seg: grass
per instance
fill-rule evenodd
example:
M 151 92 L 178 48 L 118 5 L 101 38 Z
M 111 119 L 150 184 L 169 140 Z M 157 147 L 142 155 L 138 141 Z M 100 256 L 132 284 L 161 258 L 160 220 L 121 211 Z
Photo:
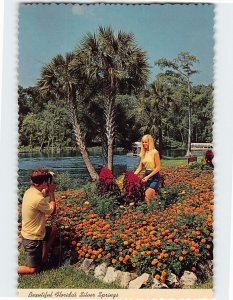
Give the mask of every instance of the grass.
M 175 167 L 181 165 L 187 165 L 188 161 L 187 163 L 187 158 L 182 157 L 176 158 L 171 158 L 165 157 L 167 158 L 162 158 L 161 160 L 161 164 L 162 168 L 171 167 Z M 198 157 L 197 160 L 197 162 L 201 162 L 203 158 L 202 157 Z
M 203 283 L 196 284 L 194 287 L 191 288 L 198 289 L 212 289 L 213 287 L 213 279 L 209 279 L 209 280 Z
M 43 271 L 38 274 L 30 275 L 19 276 L 18 281 L 18 289 L 31 289 L 29 288 L 37 289 L 48 289 L 52 288 L 67 289 L 83 289 L 87 288 L 94 289 L 119 289 L 120 287 L 116 285 L 110 284 L 105 283 L 95 278 L 94 276 L 88 275 L 72 266 L 64 266 L 54 269 Z
M 88 275 L 81 271 L 76 268 L 75 265 L 65 265 L 60 267 L 44 270 L 37 274 L 20 276 L 18 278 L 18 289 L 48 289 L 52 288 L 67 289 L 67 288 L 72 289 L 72 288 L 77 289 L 83 289 L 87 288 L 94 289 L 119 289 L 120 287 L 114 284 L 105 283 L 95 278 L 94 276 Z M 19 265 L 25 264 L 26 256 L 22 249 L 19 255 Z
M 161 166 L 162 168 L 171 167 L 175 167 L 183 164 L 187 164 L 187 159 L 161 159 Z

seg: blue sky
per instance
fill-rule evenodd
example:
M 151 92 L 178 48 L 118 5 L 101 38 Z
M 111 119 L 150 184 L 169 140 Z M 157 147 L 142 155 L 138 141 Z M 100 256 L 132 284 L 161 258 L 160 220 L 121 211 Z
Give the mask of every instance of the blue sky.
M 181 51 L 187 51 L 197 56 L 201 63 L 196 65 L 200 73 L 192 77 L 195 84 L 204 84 L 213 83 L 213 63 L 214 45 L 213 30 L 214 6 L 206 4 L 166 4 L 162 5 L 158 4 L 136 5 L 85 4 L 81 5 L 63 4 L 38 5 L 34 4 L 30 5 L 20 4 L 19 9 L 19 84 L 24 87 L 36 85 L 36 81 L 40 76 L 42 66 L 48 63 L 52 58 L 58 54 L 64 54 L 73 50 L 77 47 L 82 37 L 88 32 L 95 33 L 99 26 L 111 26 L 115 32 L 122 30 L 128 32 L 133 32 L 137 45 L 147 52 L 151 68 L 150 82 L 160 70 L 153 65 L 155 60 L 164 57 L 171 59 L 175 58 Z

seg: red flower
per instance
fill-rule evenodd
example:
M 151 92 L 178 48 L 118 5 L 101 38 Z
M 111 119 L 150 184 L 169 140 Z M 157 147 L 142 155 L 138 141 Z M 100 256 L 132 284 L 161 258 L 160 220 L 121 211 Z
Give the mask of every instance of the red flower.
M 144 199 L 145 189 L 144 182 L 143 184 L 142 179 L 131 171 L 130 171 L 126 173 L 125 176 L 123 184 L 123 189 L 127 202 L 128 202 L 132 201 L 136 203 Z
M 111 170 L 110 170 L 107 168 L 102 168 L 99 175 L 99 180 L 104 183 L 108 184 L 112 184 L 114 180 L 113 174 L 112 174 Z

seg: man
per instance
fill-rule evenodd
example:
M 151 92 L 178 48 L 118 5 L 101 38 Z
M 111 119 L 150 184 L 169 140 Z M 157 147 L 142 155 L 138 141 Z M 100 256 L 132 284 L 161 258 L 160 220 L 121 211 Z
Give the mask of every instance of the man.
M 56 209 L 55 197 L 54 196 L 55 186 L 52 182 L 52 177 L 53 173 L 40 169 L 32 172 L 31 177 L 31 186 L 24 194 L 22 205 L 22 228 L 21 233 L 22 237 L 22 241 L 27 257 L 28 266 L 19 266 L 18 270 L 18 274 L 23 275 L 36 273 L 40 271 L 42 265 L 46 262 L 49 250 L 57 234 L 57 228 L 54 226 L 46 227 L 46 219 L 45 215 L 51 215 L 55 213 Z M 48 195 L 50 199 L 46 198 Z

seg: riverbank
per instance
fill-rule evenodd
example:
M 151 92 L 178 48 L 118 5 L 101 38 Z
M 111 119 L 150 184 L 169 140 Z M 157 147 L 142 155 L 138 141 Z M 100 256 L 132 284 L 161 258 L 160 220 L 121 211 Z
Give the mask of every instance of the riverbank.
M 19 147 L 18 148 L 18 153 L 37 153 L 56 154 L 66 153 L 68 152 L 75 153 L 78 155 L 82 155 L 77 147 L 65 147 L 61 149 L 62 148 L 51 147 L 42 149 L 39 147 L 21 146 Z M 102 153 L 102 149 L 100 146 L 96 146 L 94 147 L 89 147 L 87 148 L 89 153 L 92 155 L 101 155 Z M 129 151 L 121 147 L 117 147 L 114 151 L 115 154 L 125 154 Z

